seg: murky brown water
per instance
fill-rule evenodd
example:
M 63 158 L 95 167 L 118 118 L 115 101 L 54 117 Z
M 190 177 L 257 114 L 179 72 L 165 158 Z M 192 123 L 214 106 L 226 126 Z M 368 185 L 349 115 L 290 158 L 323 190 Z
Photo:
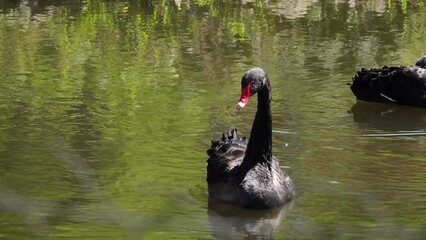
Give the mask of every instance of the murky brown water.
M 289 239 L 422 239 L 426 233 L 426 109 L 357 102 L 346 85 L 359 67 L 413 64 L 419 56 L 425 54 L 426 1 L 242 1 L 165 1 L 146 3 L 139 1 L 30 1 L 0 1 L 0 239 L 247 239 L 260 238 Z M 260 66 L 268 72 L 273 90 L 273 150 L 284 169 L 293 179 L 297 188 L 297 197 L 291 204 L 275 211 L 250 211 L 224 206 L 208 206 L 205 177 L 206 152 L 211 139 L 236 126 L 243 135 L 249 134 L 256 106 L 252 101 L 241 113 L 233 110 L 240 93 L 240 80 L 243 73 L 253 66 Z

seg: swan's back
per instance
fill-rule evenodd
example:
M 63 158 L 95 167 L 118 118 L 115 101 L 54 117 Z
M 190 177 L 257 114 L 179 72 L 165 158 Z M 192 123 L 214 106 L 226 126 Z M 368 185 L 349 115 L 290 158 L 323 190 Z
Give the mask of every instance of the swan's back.
M 426 69 L 417 66 L 409 67 L 400 66 L 396 67 L 385 67 L 381 68 L 373 68 L 368 70 L 364 68 L 357 72 L 351 84 L 351 90 L 358 99 L 366 101 L 410 105 L 420 107 L 426 107 Z

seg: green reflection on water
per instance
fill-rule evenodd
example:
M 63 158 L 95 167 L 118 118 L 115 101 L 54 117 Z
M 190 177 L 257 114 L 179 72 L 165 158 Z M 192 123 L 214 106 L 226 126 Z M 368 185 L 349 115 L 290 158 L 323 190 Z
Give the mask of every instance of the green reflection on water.
M 298 196 L 283 221 L 263 236 L 280 239 L 309 238 L 386 238 L 391 237 L 416 238 L 422 235 L 425 223 L 425 164 L 424 137 L 382 139 L 362 136 L 366 134 L 425 129 L 424 113 L 417 109 L 362 106 L 354 109 L 355 100 L 345 85 L 359 66 L 371 67 L 389 64 L 411 64 L 423 53 L 426 27 L 425 2 L 353 1 L 296 1 L 296 6 L 286 1 L 192 1 L 186 2 L 102 1 L 73 1 L 0 3 L 0 181 L 1 237 L 12 239 L 33 238 L 102 238 L 127 239 L 216 238 L 220 236 L 250 237 L 251 232 L 217 233 L 222 230 L 208 219 L 205 179 L 205 152 L 210 139 L 233 127 L 238 127 L 243 135 L 248 135 L 256 105 L 252 102 L 242 113 L 235 113 L 233 107 L 239 95 L 239 81 L 243 72 L 255 64 L 268 70 L 273 86 L 274 129 L 288 134 L 274 133 L 274 152 L 298 187 Z

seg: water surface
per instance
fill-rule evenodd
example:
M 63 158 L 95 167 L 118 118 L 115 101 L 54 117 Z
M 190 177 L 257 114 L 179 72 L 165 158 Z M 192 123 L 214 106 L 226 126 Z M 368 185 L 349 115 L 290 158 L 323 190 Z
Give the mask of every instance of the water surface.
M 347 85 L 358 68 L 388 65 L 411 65 L 424 53 L 424 37 L 426 33 L 426 1 L 302 1 L 70 1 L 29 1 L 0 1 L 0 239 L 263 239 L 421 239 L 426 233 L 426 110 L 412 107 L 356 102 Z M 273 150 L 285 172 L 291 176 L 297 188 L 296 199 L 288 205 L 273 211 L 250 211 L 208 203 L 205 167 L 210 139 L 220 137 L 222 132 L 237 127 L 242 135 L 248 135 L 256 109 L 255 98 L 239 113 L 233 108 L 239 97 L 241 75 L 255 65 L 268 71 L 273 90 Z

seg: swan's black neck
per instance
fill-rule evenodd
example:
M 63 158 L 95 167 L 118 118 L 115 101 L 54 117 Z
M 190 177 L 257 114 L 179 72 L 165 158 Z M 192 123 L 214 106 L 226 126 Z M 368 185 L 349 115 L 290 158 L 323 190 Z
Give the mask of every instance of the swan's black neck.
M 271 92 L 271 88 L 268 80 L 266 80 L 264 86 L 258 93 L 258 103 L 257 112 L 253 124 L 248 144 L 244 161 L 246 164 L 253 165 L 257 163 L 270 163 L 272 160 L 272 124 L 271 101 L 272 97 Z

